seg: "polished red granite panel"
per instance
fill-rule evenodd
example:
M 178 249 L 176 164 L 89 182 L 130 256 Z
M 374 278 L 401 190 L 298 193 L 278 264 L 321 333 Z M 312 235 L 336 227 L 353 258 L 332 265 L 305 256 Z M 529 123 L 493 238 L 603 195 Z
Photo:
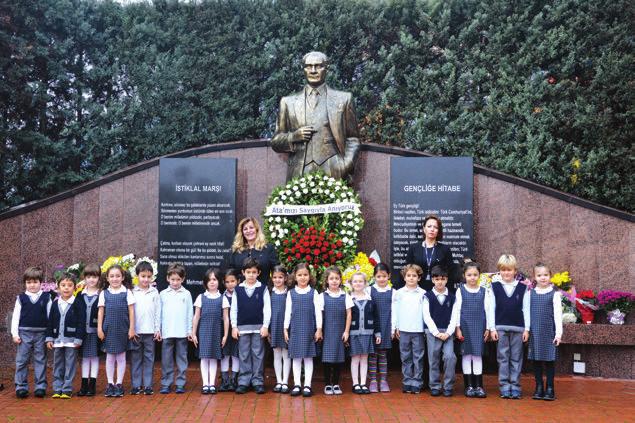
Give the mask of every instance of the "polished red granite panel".
M 124 186 L 126 178 L 122 178 L 99 187 L 100 196 L 99 217 L 99 258 L 104 259 L 112 255 L 118 255 L 127 254 L 128 252 L 123 243 L 124 231 Z
M 151 227 L 156 226 L 158 217 L 155 212 L 156 208 L 154 206 L 157 202 L 156 196 L 158 192 L 149 192 L 148 187 L 158 185 L 158 181 L 154 180 L 149 170 L 145 170 L 129 176 L 124 179 L 123 194 L 124 201 L 123 216 L 123 229 L 122 246 L 125 251 L 141 256 L 153 255 L 153 246 L 156 242 L 156 239 L 149 239 L 148 234 L 151 233 Z
M 100 204 L 99 199 L 99 189 L 97 188 L 79 194 L 74 197 L 73 224 L 73 250 L 72 259 L 73 263 L 81 261 L 88 263 L 98 262 L 102 259 L 99 256 L 99 208 Z

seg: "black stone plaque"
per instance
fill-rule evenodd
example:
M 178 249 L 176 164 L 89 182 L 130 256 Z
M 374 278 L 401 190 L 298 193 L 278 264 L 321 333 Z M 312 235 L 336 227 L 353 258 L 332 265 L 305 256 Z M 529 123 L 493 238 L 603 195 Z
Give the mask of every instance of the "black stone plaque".
M 391 237 L 391 261 L 395 275 L 404 265 L 409 245 L 416 242 L 422 242 L 422 220 L 425 215 L 434 214 L 440 218 L 443 224 L 443 243 L 449 245 L 456 262 L 466 255 L 472 257 L 474 249 L 473 230 L 473 162 L 471 157 L 451 157 L 415 158 L 393 157 L 391 161 L 390 199 Z
M 233 240 L 235 227 L 236 185 L 236 159 L 196 158 L 160 159 L 159 220 L 159 246 L 158 255 L 159 273 L 157 281 L 160 290 L 167 286 L 166 274 L 167 266 L 173 262 L 180 262 L 186 267 L 187 275 L 185 287 L 189 289 L 194 297 L 205 290 L 202 283 L 205 271 L 211 267 L 219 267 L 229 251 Z

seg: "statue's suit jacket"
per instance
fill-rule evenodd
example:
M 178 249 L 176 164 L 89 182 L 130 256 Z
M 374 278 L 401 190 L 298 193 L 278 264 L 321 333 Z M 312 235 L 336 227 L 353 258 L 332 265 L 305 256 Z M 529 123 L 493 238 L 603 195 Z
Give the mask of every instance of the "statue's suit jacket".
M 353 163 L 359 146 L 356 118 L 351 93 L 338 91 L 326 86 L 327 115 L 337 157 L 332 156 L 334 150 L 330 145 L 322 151 L 322 157 L 312 157 L 318 163 L 324 162 L 323 169 L 328 174 L 337 178 L 345 177 L 352 172 Z M 304 150 L 307 143 L 295 142 L 301 140 L 301 137 L 294 138 L 294 131 L 301 127 L 306 125 L 306 111 L 305 90 L 282 98 L 277 121 L 276 132 L 272 140 L 272 147 L 275 151 L 289 153 L 288 174 L 287 179 L 301 175 L 304 167 Z M 335 158 L 327 161 L 331 157 Z

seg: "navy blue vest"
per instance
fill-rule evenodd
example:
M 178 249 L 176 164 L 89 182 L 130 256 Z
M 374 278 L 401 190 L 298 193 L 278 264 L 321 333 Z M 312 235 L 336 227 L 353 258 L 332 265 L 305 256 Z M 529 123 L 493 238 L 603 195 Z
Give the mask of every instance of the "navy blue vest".
M 47 292 L 42 292 L 38 300 L 33 304 L 26 293 L 19 294 L 19 298 L 21 305 L 21 310 L 19 323 L 19 327 L 26 328 L 35 328 L 46 329 L 48 321 L 47 314 L 47 305 L 51 295 Z
M 448 328 L 451 319 L 453 306 L 455 301 L 455 296 L 448 291 L 448 293 L 443 304 L 440 304 L 432 290 L 425 292 L 425 295 L 428 299 L 430 315 L 439 330 Z
M 502 284 L 498 282 L 491 284 L 495 300 L 495 325 L 502 326 L 525 327 L 523 312 L 523 300 L 527 286 L 522 283 L 518 283 L 511 297 L 508 297 Z
M 76 298 L 66 311 L 65 318 L 64 332 L 63 337 L 79 339 L 83 339 L 85 335 L 85 313 L 82 312 L 81 307 L 78 307 L 78 302 L 81 298 L 79 300 Z M 46 336 L 50 338 L 56 339 L 60 336 L 59 331 L 59 327 L 61 316 L 58 304 L 58 298 L 53 303 L 51 308 Z
M 263 324 L 264 290 L 267 288 L 266 285 L 261 283 L 260 287 L 256 287 L 251 297 L 247 295 L 245 287 L 240 285 L 235 288 L 234 292 L 237 297 L 238 302 L 237 321 L 238 326 L 253 325 L 261 325 Z

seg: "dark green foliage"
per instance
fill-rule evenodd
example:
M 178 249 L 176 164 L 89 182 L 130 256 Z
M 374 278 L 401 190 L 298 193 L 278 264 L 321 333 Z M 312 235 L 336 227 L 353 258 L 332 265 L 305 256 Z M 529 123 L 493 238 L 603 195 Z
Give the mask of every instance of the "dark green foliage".
M 448 155 L 473 155 L 479 163 L 625 210 L 635 211 L 633 170 L 634 36 L 632 27 L 635 17 L 632 1 L 534 1 L 406 0 L 378 1 L 224 0 L 191 2 L 159 1 L 126 4 L 88 0 L 9 0 L 0 4 L 0 155 L 0 209 L 38 199 L 131 164 L 190 147 L 232 140 L 272 136 L 279 98 L 302 87 L 301 54 L 318 48 L 331 56 L 330 85 L 354 92 L 362 137 L 368 141 L 408 147 Z

